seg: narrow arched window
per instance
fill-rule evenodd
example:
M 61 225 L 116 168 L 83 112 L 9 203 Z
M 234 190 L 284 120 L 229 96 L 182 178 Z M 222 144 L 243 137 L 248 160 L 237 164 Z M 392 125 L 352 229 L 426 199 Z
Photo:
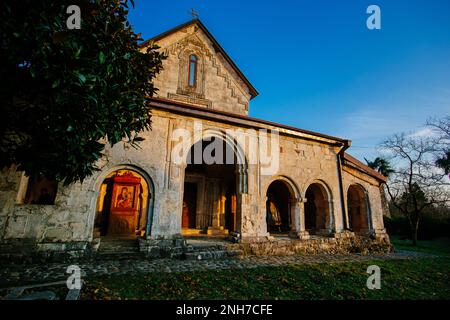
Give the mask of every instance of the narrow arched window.
M 188 83 L 190 87 L 194 87 L 196 86 L 197 78 L 197 68 L 198 58 L 194 55 L 190 55 L 189 60 L 189 74 Z

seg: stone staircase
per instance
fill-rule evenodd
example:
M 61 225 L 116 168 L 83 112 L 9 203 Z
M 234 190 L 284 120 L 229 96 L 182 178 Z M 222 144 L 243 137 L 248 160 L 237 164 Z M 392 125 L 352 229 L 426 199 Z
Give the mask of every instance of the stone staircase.
M 181 248 L 173 248 L 167 253 L 159 257 L 162 258 L 168 258 L 184 260 L 215 260 L 242 256 L 244 251 L 227 248 L 228 243 L 220 239 L 188 238 L 187 242 Z M 146 253 L 140 251 L 139 242 L 136 238 L 115 238 L 101 237 L 100 244 L 96 254 L 99 259 L 120 259 L 120 260 L 146 256 Z
M 220 241 L 202 240 L 192 239 L 187 241 L 186 251 L 183 256 L 184 259 L 189 260 L 211 260 L 224 259 L 232 257 L 238 257 L 243 255 L 243 250 L 231 250 L 227 247 L 227 243 Z
M 119 259 L 125 259 L 140 256 L 138 240 L 134 238 L 101 238 L 100 245 L 98 249 L 97 253 L 101 258 L 112 257 Z

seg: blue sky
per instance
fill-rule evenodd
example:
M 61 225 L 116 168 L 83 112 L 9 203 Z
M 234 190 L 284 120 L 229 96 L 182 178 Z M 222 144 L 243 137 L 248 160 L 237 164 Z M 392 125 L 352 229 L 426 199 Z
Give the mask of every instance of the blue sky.
M 188 0 L 168 0 L 162 1 L 136 0 L 136 8 L 130 12 L 130 19 L 134 29 L 146 39 L 172 28 L 191 19 L 189 12 L 192 7 L 198 12 L 202 21 L 260 93 L 250 104 L 250 116 L 350 139 L 354 142 L 349 152 L 359 158 L 377 156 L 376 147 L 383 139 L 396 132 L 415 132 L 423 129 L 423 125 L 429 117 L 442 117 L 450 114 L 450 0 L 407 1 L 315 0 L 240 1 Z M 381 30 L 367 30 L 366 25 L 366 7 L 376 3 L 381 9 Z

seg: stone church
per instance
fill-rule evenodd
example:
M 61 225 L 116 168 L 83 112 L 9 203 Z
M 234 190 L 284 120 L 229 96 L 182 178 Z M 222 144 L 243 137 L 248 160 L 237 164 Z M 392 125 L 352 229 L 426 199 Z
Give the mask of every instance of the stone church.
M 43 178 L 34 180 L 12 169 L 1 171 L 0 186 L 0 248 L 4 253 L 8 250 L 65 251 L 96 250 L 105 239 L 127 238 L 137 242 L 143 252 L 152 246 L 176 244 L 192 237 L 219 237 L 237 245 L 252 244 L 262 248 L 281 242 L 304 248 L 318 243 L 324 248 L 343 245 L 341 239 L 346 239 L 347 246 L 358 241 L 389 245 L 389 240 L 383 225 L 382 185 L 387 179 L 345 152 L 352 143 L 348 140 L 254 118 L 248 115 L 251 100 L 258 95 L 257 91 L 203 24 L 195 19 L 148 40 L 143 46 L 156 43 L 167 56 L 162 71 L 154 81 L 159 93 L 151 99 L 152 129 L 140 135 L 145 138 L 139 150 L 122 143 L 107 148 L 97 165 L 100 170 L 84 182 L 66 186 Z M 208 153 L 218 161 L 208 161 L 200 156 Z

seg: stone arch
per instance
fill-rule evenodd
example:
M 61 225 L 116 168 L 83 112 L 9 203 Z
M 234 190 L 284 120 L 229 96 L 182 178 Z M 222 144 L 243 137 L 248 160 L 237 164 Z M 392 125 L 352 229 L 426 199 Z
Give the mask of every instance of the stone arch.
M 112 166 L 102 171 L 91 183 L 88 189 L 95 194 L 94 201 L 94 204 L 90 206 L 94 209 L 91 210 L 92 213 L 89 219 L 93 234 L 95 238 L 95 223 L 98 207 L 101 200 L 103 190 L 102 190 L 105 180 L 116 172 L 124 172 L 128 171 L 134 173 L 142 179 L 142 184 L 146 186 L 146 190 L 143 190 L 141 185 L 141 192 L 139 192 L 137 201 L 141 201 L 143 211 L 139 213 L 137 224 L 142 231 L 145 231 L 145 237 L 150 236 L 151 234 L 153 224 L 155 203 L 155 197 L 156 191 L 154 181 L 146 171 L 140 167 L 132 164 L 121 164 Z
M 272 177 L 265 185 L 265 186 L 264 190 L 268 191 L 267 190 L 272 183 L 277 180 L 282 181 L 287 185 L 291 192 L 293 197 L 294 198 L 298 200 L 302 198 L 300 190 L 297 186 L 297 184 L 290 178 L 284 175 L 279 175 Z
M 348 187 L 347 194 L 347 202 L 348 220 L 350 229 L 355 232 L 360 233 L 364 233 L 368 232 L 371 228 L 371 224 L 370 203 L 368 194 L 366 190 L 362 185 L 358 184 L 352 184 Z
M 201 136 L 197 137 L 194 134 L 194 139 L 189 146 L 183 148 L 183 152 L 182 159 L 186 161 L 188 154 L 193 146 L 197 143 L 205 139 L 218 138 L 222 140 L 233 150 L 236 157 L 237 163 L 236 170 L 239 177 L 238 184 L 238 193 L 248 193 L 248 161 L 244 150 L 238 141 L 232 137 L 222 130 L 211 128 L 203 130 Z M 187 165 L 185 161 L 183 164 L 184 168 Z
M 334 228 L 333 203 L 333 199 L 331 190 L 326 183 L 320 180 L 316 180 L 309 184 L 309 185 L 305 192 L 305 205 L 304 209 L 305 215 L 305 229 L 311 234 L 322 234 L 322 235 L 331 233 Z
M 278 176 L 271 179 L 268 183 L 265 189 L 266 191 L 266 220 L 265 218 L 267 230 L 270 234 L 281 234 L 297 230 L 297 222 L 299 219 L 298 203 L 300 194 L 297 187 L 293 181 L 284 176 Z
M 194 141 L 189 142 L 190 147 L 183 150 L 184 162 L 181 166 L 184 171 L 183 192 L 181 216 L 181 225 L 182 233 L 186 235 L 205 231 L 209 234 L 221 234 L 239 230 L 240 226 L 242 194 L 248 192 L 247 183 L 247 160 L 243 150 L 237 141 L 221 130 L 213 129 L 206 129 L 200 134 L 194 136 Z M 203 158 L 205 150 L 218 142 L 223 155 L 211 160 L 219 160 L 219 163 L 210 162 Z M 201 157 L 191 152 L 201 151 Z

